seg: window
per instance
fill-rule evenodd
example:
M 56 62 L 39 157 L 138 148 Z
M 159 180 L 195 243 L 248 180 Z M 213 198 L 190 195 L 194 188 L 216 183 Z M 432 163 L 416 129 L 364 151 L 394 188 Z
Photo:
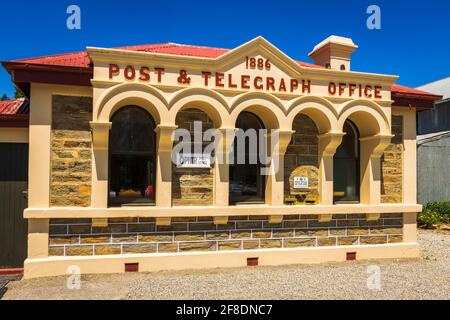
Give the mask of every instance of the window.
M 154 203 L 155 197 L 155 144 L 156 140 L 154 131 L 155 125 L 151 116 L 144 110 L 135 106 L 128 106 L 121 109 L 114 114 L 111 120 L 112 124 L 112 128 L 110 134 L 110 170 L 109 193 L 109 203 L 112 206 L 129 205 L 141 205 Z
M 245 164 L 238 164 L 238 144 L 236 137 L 233 148 L 234 161 L 230 166 L 230 179 L 229 183 L 230 189 L 230 204 L 244 204 L 265 203 L 265 178 L 261 174 L 261 167 L 259 156 L 259 130 L 265 128 L 257 116 L 248 112 L 242 112 L 239 116 L 236 123 L 236 128 L 241 129 L 245 132 L 250 129 L 253 129 L 256 134 L 258 142 L 256 146 L 250 147 L 249 139 L 245 137 L 245 151 L 244 156 L 245 160 Z M 256 163 L 251 163 L 250 159 L 257 159 Z M 256 150 L 256 156 L 254 153 Z
M 355 125 L 351 121 L 347 120 L 343 129 L 345 134 L 342 143 L 337 150 L 334 159 L 334 203 L 359 203 L 360 199 L 360 154 L 359 133 Z

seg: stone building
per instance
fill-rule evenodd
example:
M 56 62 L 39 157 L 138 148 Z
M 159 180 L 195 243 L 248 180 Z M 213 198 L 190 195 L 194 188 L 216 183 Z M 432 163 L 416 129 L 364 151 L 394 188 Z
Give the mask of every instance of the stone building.
M 249 264 L 272 265 L 365 259 L 417 257 L 420 251 L 416 239 L 416 214 L 422 210 L 416 198 L 416 111 L 430 108 L 438 97 L 429 93 L 396 85 L 397 76 L 364 73 L 351 71 L 351 53 L 358 48 L 351 39 L 332 36 L 316 46 L 310 54 L 315 64 L 295 61 L 260 36 L 232 50 L 167 43 L 110 49 L 90 47 L 82 52 L 3 62 L 14 81 L 30 99 L 29 149 L 29 203 L 24 215 L 28 222 L 28 256 L 25 262 L 25 276 L 29 278 L 65 274 L 69 266 L 78 265 L 83 273 L 113 273 L 136 269 L 143 271 L 243 266 Z M 211 142 L 194 140 L 192 153 L 172 154 L 182 141 L 175 139 L 182 128 L 190 138 L 214 131 L 213 152 L 204 156 Z M 256 144 L 244 139 L 243 158 L 248 159 L 266 150 L 268 162 L 257 157 L 256 163 L 234 161 L 239 155 L 239 133 L 245 131 L 266 132 L 256 136 Z
M 418 135 L 425 135 L 442 132 L 450 131 L 450 77 L 449 77 L 418 87 L 417 89 L 426 91 L 443 97 L 438 101 L 436 101 L 433 109 L 426 110 L 418 114 Z

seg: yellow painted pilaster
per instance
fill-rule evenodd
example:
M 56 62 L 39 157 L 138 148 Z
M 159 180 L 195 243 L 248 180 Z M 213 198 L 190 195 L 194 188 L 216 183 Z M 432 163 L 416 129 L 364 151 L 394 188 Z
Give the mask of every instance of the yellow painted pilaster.
M 403 242 L 408 243 L 416 243 L 417 241 L 417 214 L 415 213 L 406 213 L 404 214 L 403 231 Z
M 156 191 L 156 206 L 161 207 L 172 207 L 172 155 L 174 132 L 178 126 L 162 125 L 158 125 L 155 131 L 157 134 L 157 148 L 158 152 L 157 154 Z
M 28 219 L 28 259 L 48 258 L 49 231 L 49 219 Z
M 47 87 L 33 84 L 31 87 L 30 104 L 33 106 L 30 110 L 29 143 L 29 195 L 28 202 L 30 208 L 48 208 L 50 204 L 50 192 L 49 188 L 50 184 L 51 135 L 52 113 L 52 94 Z
M 332 205 L 334 200 L 333 197 L 333 182 L 334 178 L 333 173 L 333 162 L 337 147 L 341 144 L 344 133 L 327 133 L 319 136 L 319 162 L 320 160 L 319 169 L 319 189 L 320 203 L 323 205 Z
M 371 204 L 376 205 L 381 203 L 381 156 L 390 143 L 393 135 L 375 135 L 373 136 L 365 137 L 360 139 L 361 145 L 360 159 L 361 171 L 361 187 L 360 191 L 361 199 L 361 203 L 366 204 Z
M 112 126 L 110 122 L 103 123 L 91 122 L 92 137 L 93 143 L 93 155 L 92 178 L 92 187 L 91 206 L 94 208 L 108 208 L 108 184 L 109 160 L 109 132 Z
M 281 131 L 279 130 L 270 135 L 271 153 L 271 161 L 269 170 L 270 174 L 267 178 L 266 193 L 266 204 L 274 206 L 284 205 L 284 159 L 287 148 L 291 141 L 294 131 Z
M 229 172 L 230 156 L 231 150 L 233 146 L 235 135 L 236 129 L 232 128 L 232 129 L 223 128 L 219 130 L 221 134 L 220 139 L 217 143 L 216 154 L 216 162 L 214 168 L 215 172 L 214 177 L 214 205 L 218 207 L 224 207 L 229 205 Z

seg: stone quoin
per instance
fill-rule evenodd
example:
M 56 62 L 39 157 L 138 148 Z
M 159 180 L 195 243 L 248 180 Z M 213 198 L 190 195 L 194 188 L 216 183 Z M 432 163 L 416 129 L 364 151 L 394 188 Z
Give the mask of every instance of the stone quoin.
M 258 37 L 234 49 L 210 48 L 169 43 L 109 49 L 89 47 L 84 52 L 1 62 L 30 100 L 29 128 L 24 129 L 29 145 L 29 202 L 23 216 L 28 220 L 28 256 L 25 262 L 25 278 L 65 275 L 69 266 L 78 265 L 83 274 L 124 272 L 129 265 L 140 272 L 223 267 L 240 267 L 255 264 L 267 266 L 367 259 L 414 258 L 420 256 L 416 235 L 416 216 L 422 209 L 416 198 L 416 112 L 430 108 L 438 96 L 397 85 L 397 76 L 356 72 L 350 69 L 351 54 L 357 47 L 351 39 L 333 36 L 316 46 L 310 56 L 315 64 L 294 60 L 263 38 Z M 191 165 L 172 163 L 172 151 L 180 142 L 174 138 L 176 129 L 183 129 L 194 137 L 197 122 L 201 123 L 201 136 L 211 129 L 218 130 L 214 152 L 206 161 L 196 154 L 184 155 Z M 243 150 L 246 159 L 264 146 L 270 151 L 268 163 L 242 163 L 212 160 L 235 158 L 238 130 L 267 130 L 268 134 Z M 205 150 L 210 142 L 201 142 L 195 150 Z M 18 129 L 5 129 L 10 138 Z

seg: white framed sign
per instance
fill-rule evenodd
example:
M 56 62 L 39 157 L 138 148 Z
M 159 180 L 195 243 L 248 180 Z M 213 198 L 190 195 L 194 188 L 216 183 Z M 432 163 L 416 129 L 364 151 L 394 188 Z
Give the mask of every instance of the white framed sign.
M 198 154 L 186 154 L 178 153 L 177 156 L 176 160 L 176 164 L 178 168 L 210 168 L 211 166 L 211 157 L 210 155 Z
M 308 189 L 309 187 L 309 178 L 307 177 L 294 177 L 294 189 Z

